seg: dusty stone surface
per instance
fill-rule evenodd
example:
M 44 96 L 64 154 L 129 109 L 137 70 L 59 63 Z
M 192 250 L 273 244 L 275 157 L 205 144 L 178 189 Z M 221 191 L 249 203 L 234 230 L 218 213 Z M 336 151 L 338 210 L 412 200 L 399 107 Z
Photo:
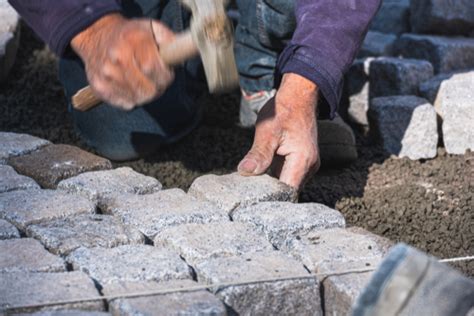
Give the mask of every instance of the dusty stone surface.
M 12 133 L 8 132 L 0 132 L 0 163 L 5 162 L 5 160 L 11 157 L 26 154 L 46 145 L 50 144 L 50 142 L 46 140 L 40 138 L 25 134 Z
M 95 297 L 100 296 L 92 280 L 85 274 L 81 272 L 47 273 L 35 273 L 15 272 L 13 273 L 0 273 L 0 312 L 7 306 L 11 307 L 30 305 L 38 305 L 52 302 Z M 49 307 L 49 309 L 78 309 L 88 311 L 103 311 L 104 307 L 102 301 L 87 301 L 85 302 L 75 303 Z M 20 308 L 14 311 L 18 313 L 27 312 L 33 312 L 38 309 L 30 309 Z
M 136 172 L 129 167 L 123 167 L 111 170 L 86 172 L 71 178 L 61 181 L 58 185 L 58 189 L 62 189 L 72 193 L 78 193 L 84 195 L 93 201 L 101 202 L 107 195 L 124 193 L 145 194 L 152 193 L 161 190 L 162 186 L 160 182 L 156 179 Z
M 369 117 L 371 124 L 371 129 L 381 142 L 386 151 L 399 157 L 407 157 L 414 160 L 436 157 L 437 151 L 438 138 L 437 123 L 437 118 L 435 109 L 427 100 L 414 96 L 394 96 L 386 97 L 374 98 L 371 103 L 369 111 Z
M 17 51 L 19 47 L 20 32 L 19 17 L 15 10 L 10 6 L 6 0 L 1 0 L 0 3 L 0 83 L 5 81 L 16 59 Z
M 107 213 L 112 214 L 120 218 L 126 225 L 130 225 L 135 227 L 148 237 L 152 239 L 159 232 L 168 227 L 190 223 L 206 223 L 224 221 L 228 221 L 229 219 L 226 213 L 213 204 L 205 201 L 199 201 L 193 198 L 180 189 L 169 189 L 146 195 L 123 194 L 115 196 L 104 203 L 105 205 L 103 209 Z
M 224 223 L 201 224 L 188 224 L 170 228 L 164 230 L 157 235 L 154 240 L 155 246 L 171 248 L 180 254 L 187 262 L 191 264 L 204 259 L 219 257 L 237 256 L 248 253 L 273 250 L 272 245 L 267 241 L 265 237 L 257 232 L 254 226 L 248 224 L 233 222 L 222 222 Z
M 474 38 L 456 37 L 433 36 L 429 35 L 403 34 L 396 43 L 396 49 L 398 53 L 407 58 L 411 58 L 427 60 L 433 65 L 435 73 L 443 73 L 470 68 L 474 68 Z
M 384 0 L 380 8 L 372 22 L 370 26 L 370 30 L 377 31 L 384 33 L 402 34 L 410 31 L 410 0 Z
M 439 74 L 424 82 L 420 84 L 419 89 L 419 95 L 427 100 L 432 104 L 435 105 L 435 109 L 437 110 L 438 114 L 440 114 L 436 106 L 438 93 L 441 83 L 446 80 L 450 78 L 458 72 L 452 72 L 446 73 Z
M 133 228 L 124 226 L 119 219 L 108 215 L 92 214 L 83 214 L 85 215 L 73 216 L 64 219 L 60 219 L 34 225 L 30 225 L 27 229 L 27 234 L 41 241 L 48 250 L 56 254 L 65 255 L 80 247 L 92 248 L 93 247 L 100 247 L 109 248 L 126 244 L 144 244 L 144 236 L 137 230 Z
M 61 191 L 45 190 L 21 190 L 3 193 L 0 193 L 0 218 L 6 219 L 20 229 L 25 230 L 26 226 L 69 216 L 76 214 L 93 213 L 95 210 L 95 204 L 82 197 L 69 194 Z
M 60 258 L 49 253 L 39 242 L 34 239 L 28 238 L 14 238 L 16 239 L 4 240 L 0 240 L 0 272 L 15 272 L 19 271 L 28 272 L 61 272 L 66 271 L 64 261 Z
M 319 282 L 314 278 L 298 278 L 293 280 L 271 281 L 244 285 L 221 287 L 214 290 L 216 295 L 227 305 L 238 314 L 247 315 L 322 315 L 319 291 Z M 195 266 L 198 282 L 211 284 L 223 282 L 241 282 L 245 280 L 260 280 L 291 276 L 300 277 L 309 275 L 302 265 L 296 261 L 278 252 L 274 252 L 247 254 L 237 257 L 214 258 L 201 262 Z
M 15 238 L 20 238 L 20 234 L 16 227 L 10 223 L 4 220 L 0 219 L 0 240 L 10 239 Z
M 402 95 L 416 95 L 418 91 L 418 86 L 423 82 L 433 77 L 433 67 L 429 62 L 421 60 L 409 59 L 404 59 L 392 57 L 382 57 L 372 61 L 370 65 L 370 96 L 371 98 L 383 96 Z
M 124 245 L 113 248 L 78 248 L 66 258 L 67 262 L 71 263 L 74 270 L 80 270 L 85 272 L 92 278 L 102 285 L 123 281 L 137 282 L 140 281 L 167 281 L 175 279 L 192 279 L 190 268 L 176 253 L 163 249 L 147 245 Z
M 92 154 L 74 146 L 68 145 L 48 145 L 32 153 L 19 157 L 14 157 L 8 160 L 8 163 L 14 167 L 20 173 L 26 175 L 36 180 L 43 188 L 55 188 L 60 181 L 67 178 L 72 177 L 84 172 L 108 169 L 112 168 L 111 161 Z
M 345 221 L 343 215 L 336 210 L 330 208 L 322 204 L 314 203 L 296 204 L 288 202 L 262 202 L 255 205 L 239 209 L 234 212 L 232 216 L 234 221 L 248 223 L 256 226 L 258 230 L 265 234 L 268 240 L 277 248 L 281 248 L 284 243 L 302 234 L 323 229 L 339 227 L 341 228 L 345 227 Z
M 336 116 L 333 120 L 318 120 L 318 132 L 319 142 L 318 142 L 322 163 L 326 165 L 332 165 L 349 164 L 357 159 L 357 150 L 355 142 L 355 137 L 352 130 L 343 120 L 340 116 Z
M 387 34 L 375 31 L 369 31 L 366 36 L 363 42 L 360 50 L 358 55 L 359 57 L 382 56 L 392 56 L 394 52 L 394 45 L 397 39 L 397 36 L 393 34 Z
M 441 83 L 436 104 L 440 114 L 443 118 L 442 128 L 444 145 L 448 153 L 455 154 L 464 154 L 467 149 L 474 150 L 474 71 L 464 73 L 456 74 Z
M 6 165 L 0 165 L 0 193 L 17 190 L 22 189 L 39 189 L 40 187 L 33 179 L 20 175 L 11 167 Z
M 470 0 L 459 0 L 455 1 L 437 0 L 419 0 L 415 1 L 411 1 L 410 9 L 411 15 L 411 22 L 413 33 L 443 34 L 450 35 L 462 35 L 469 36 L 474 29 L 474 3 Z
M 64 310 L 58 309 L 60 310 L 42 311 L 41 311 L 33 313 L 15 314 L 15 316 L 111 316 L 112 314 L 105 312 L 92 311 L 76 310 Z
M 263 201 L 294 201 L 297 197 L 296 191 L 292 188 L 274 178 L 267 175 L 248 177 L 241 176 L 236 173 L 220 176 L 216 175 L 205 175 L 198 178 L 194 181 L 189 189 L 188 194 L 200 199 L 209 201 L 214 203 L 226 211 L 230 212 L 238 207 L 243 207 Z
M 348 116 L 351 121 L 363 126 L 369 126 L 367 115 L 367 113 L 369 106 L 369 85 L 370 63 L 375 59 L 370 57 L 369 58 L 357 59 L 354 62 L 351 66 L 345 78 L 346 89 L 349 96 Z
M 204 290 L 189 292 L 181 292 L 142 297 L 109 300 L 109 309 L 113 315 L 214 315 L 227 315 L 225 306 L 212 294 Z M 103 290 L 104 295 L 118 295 L 126 293 L 133 293 L 149 291 L 159 291 L 163 290 L 187 288 L 199 285 L 195 282 L 190 280 L 177 280 L 168 282 L 120 283 L 105 286 Z

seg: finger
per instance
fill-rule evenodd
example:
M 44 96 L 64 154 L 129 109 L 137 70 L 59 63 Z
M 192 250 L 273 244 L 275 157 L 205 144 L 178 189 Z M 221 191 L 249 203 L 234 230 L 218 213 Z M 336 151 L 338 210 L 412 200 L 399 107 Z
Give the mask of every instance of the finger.
M 279 180 L 283 182 L 292 187 L 299 189 L 301 186 L 311 166 L 310 166 L 309 162 L 304 155 L 293 153 L 285 157 L 285 161 L 282 168 Z
M 238 165 L 238 172 L 242 175 L 257 175 L 262 174 L 269 168 L 271 164 L 276 150 L 278 146 L 278 138 L 272 133 L 271 129 L 256 129 L 255 139 L 253 145 L 251 149 Z
M 152 20 L 152 28 L 155 39 L 158 46 L 164 43 L 170 42 L 174 40 L 175 36 L 175 34 L 166 26 L 158 21 Z

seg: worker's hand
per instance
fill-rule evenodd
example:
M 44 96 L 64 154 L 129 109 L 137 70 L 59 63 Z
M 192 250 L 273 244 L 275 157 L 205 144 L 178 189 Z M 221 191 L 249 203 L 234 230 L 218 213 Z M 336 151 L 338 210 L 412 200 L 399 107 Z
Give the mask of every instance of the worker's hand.
M 320 165 L 317 133 L 316 108 L 318 90 L 315 84 L 303 77 L 296 74 L 289 73 L 284 75 L 281 86 L 274 97 L 259 112 L 256 127 L 254 142 L 251 149 L 238 166 L 239 173 L 243 175 L 258 175 L 264 173 L 271 165 L 275 173 L 282 182 L 299 189 L 310 174 L 318 170 Z
M 138 105 L 143 104 L 163 94 L 174 78 L 174 74 L 171 68 L 167 67 L 160 58 L 158 45 L 174 40 L 174 33 L 160 22 L 141 19 L 127 19 L 118 14 L 113 13 L 103 17 L 72 39 L 71 45 L 74 50 L 81 58 L 85 64 L 88 80 L 95 94 L 103 100 L 115 106 L 128 110 Z

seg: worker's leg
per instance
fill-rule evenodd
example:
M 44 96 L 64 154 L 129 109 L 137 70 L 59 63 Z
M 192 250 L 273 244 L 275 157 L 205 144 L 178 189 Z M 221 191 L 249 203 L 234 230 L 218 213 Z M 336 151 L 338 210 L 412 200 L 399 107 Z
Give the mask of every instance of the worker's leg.
M 102 155 L 114 160 L 124 160 L 133 159 L 156 150 L 160 145 L 172 142 L 187 134 L 196 126 L 199 119 L 199 110 L 195 102 L 198 92 L 203 90 L 204 83 L 197 82 L 202 78 L 200 64 L 197 59 L 186 63 L 185 67 L 175 68 L 175 75 L 176 79 L 163 96 L 148 104 L 128 112 L 117 109 L 107 104 L 102 104 L 87 112 L 81 112 L 71 109 L 76 128 L 82 138 Z M 176 32 L 182 31 L 186 26 L 190 16 L 180 8 L 177 1 L 143 0 L 126 0 L 122 2 L 125 14 L 131 17 L 150 17 L 159 19 Z M 60 63 L 60 79 L 64 86 L 68 100 L 80 89 L 87 84 L 86 76 L 83 65 L 77 57 L 62 59 Z

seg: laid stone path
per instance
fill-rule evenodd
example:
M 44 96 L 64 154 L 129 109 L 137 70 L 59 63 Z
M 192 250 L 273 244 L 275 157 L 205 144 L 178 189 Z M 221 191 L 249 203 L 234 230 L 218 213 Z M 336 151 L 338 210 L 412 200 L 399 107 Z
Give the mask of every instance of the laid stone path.
M 164 189 L 158 180 L 138 173 L 129 168 L 113 169 L 109 161 L 72 146 L 57 145 L 26 135 L 0 132 L 0 152 L 3 158 L 0 173 L 0 311 L 39 315 L 101 315 L 178 314 L 223 315 L 235 313 L 244 315 L 289 314 L 308 315 L 347 314 L 352 304 L 369 279 L 371 272 L 330 275 L 334 272 L 375 268 L 391 245 L 390 241 L 359 228 L 346 228 L 344 217 L 338 211 L 317 203 L 295 204 L 296 191 L 270 176 L 242 177 L 236 174 L 203 176 L 195 180 L 188 192 L 178 189 Z M 178 292 L 176 290 L 199 286 L 205 286 L 189 291 Z M 160 294 L 144 295 L 150 292 L 173 291 Z M 105 300 L 90 300 L 102 296 Z M 139 293 L 131 298 L 126 295 Z

